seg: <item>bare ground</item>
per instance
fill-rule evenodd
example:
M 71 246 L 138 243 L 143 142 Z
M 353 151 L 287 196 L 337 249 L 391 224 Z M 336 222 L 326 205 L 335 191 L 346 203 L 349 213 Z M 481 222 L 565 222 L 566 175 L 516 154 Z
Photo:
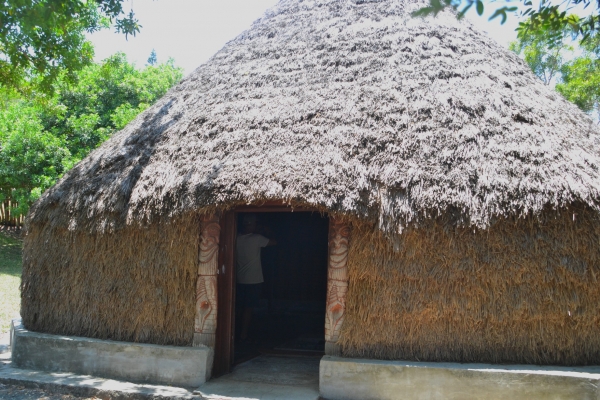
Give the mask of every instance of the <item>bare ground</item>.
M 68 394 L 62 394 L 50 393 L 48 390 L 27 388 L 19 385 L 8 385 L 0 383 L 0 399 L 9 400 L 78 400 L 82 399 L 89 400 L 100 400 L 100 398 L 94 397 L 80 397 Z

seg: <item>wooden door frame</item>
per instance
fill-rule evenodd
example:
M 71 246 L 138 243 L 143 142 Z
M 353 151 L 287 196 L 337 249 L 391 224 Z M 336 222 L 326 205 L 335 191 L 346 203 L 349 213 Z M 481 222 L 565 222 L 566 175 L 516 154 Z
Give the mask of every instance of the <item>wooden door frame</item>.
M 311 208 L 293 207 L 275 201 L 252 205 L 240 206 L 222 214 L 220 220 L 219 254 L 217 269 L 217 322 L 212 373 L 215 377 L 229 373 L 233 365 L 234 349 L 235 317 L 235 247 L 237 214 L 241 212 L 321 212 Z M 328 262 L 327 293 L 325 323 L 325 354 L 339 356 L 343 354 L 338 343 L 342 325 L 345 318 L 346 300 L 349 282 L 348 259 L 350 245 L 351 227 L 348 221 L 337 216 L 328 215 L 329 232 L 328 237 Z
M 219 269 L 217 277 L 217 323 L 212 376 L 217 377 L 229 373 L 233 365 L 235 332 L 235 243 L 237 228 L 237 219 L 238 213 L 247 212 L 321 212 L 317 209 L 302 207 L 292 207 L 279 201 L 269 201 L 261 204 L 239 206 L 231 210 L 223 212 L 220 221 L 221 228 L 219 246 Z
M 233 362 L 233 350 L 235 326 L 235 311 L 234 307 L 235 303 L 235 292 L 234 287 L 235 283 L 234 254 L 236 225 L 236 217 L 234 212 L 226 212 L 221 215 L 220 224 L 219 258 L 217 276 L 217 322 L 215 339 L 214 356 L 212 368 L 212 376 L 217 377 L 229 373 Z

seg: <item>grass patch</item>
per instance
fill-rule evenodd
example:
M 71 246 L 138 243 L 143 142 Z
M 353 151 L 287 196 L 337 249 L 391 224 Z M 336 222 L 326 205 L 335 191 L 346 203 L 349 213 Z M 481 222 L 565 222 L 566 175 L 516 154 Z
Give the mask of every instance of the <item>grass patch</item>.
M 9 236 L 3 232 L 0 232 L 0 333 L 8 332 L 10 328 L 10 321 L 19 315 L 20 305 L 20 296 L 19 287 L 21 279 L 22 261 L 22 241 Z

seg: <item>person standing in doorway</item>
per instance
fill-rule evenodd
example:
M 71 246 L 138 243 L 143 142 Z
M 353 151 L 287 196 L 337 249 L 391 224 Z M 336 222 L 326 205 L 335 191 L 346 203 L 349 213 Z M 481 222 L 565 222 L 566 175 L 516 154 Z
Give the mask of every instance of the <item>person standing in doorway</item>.
M 261 260 L 261 249 L 268 246 L 277 245 L 276 241 L 267 238 L 257 232 L 257 219 L 256 214 L 245 214 L 242 219 L 242 224 L 241 231 L 237 238 L 236 245 L 236 272 L 237 288 L 236 293 L 237 305 L 236 309 L 241 311 L 241 316 L 242 320 L 240 336 L 239 337 L 241 341 L 248 341 L 248 334 L 252 318 L 253 309 L 257 307 L 259 302 L 262 289 L 262 284 L 264 281 Z

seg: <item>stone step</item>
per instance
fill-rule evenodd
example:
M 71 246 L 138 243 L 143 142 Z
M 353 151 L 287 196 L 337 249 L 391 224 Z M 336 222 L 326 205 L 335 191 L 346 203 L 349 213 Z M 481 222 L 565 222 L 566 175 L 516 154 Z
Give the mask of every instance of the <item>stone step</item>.
M 169 386 L 142 384 L 69 373 L 56 373 L 15 368 L 11 366 L 10 352 L 0 355 L 0 383 L 21 386 L 28 388 L 37 388 L 60 394 L 69 394 L 84 397 L 97 397 L 102 398 L 135 400 L 158 399 L 202 399 L 202 397 L 185 388 Z

